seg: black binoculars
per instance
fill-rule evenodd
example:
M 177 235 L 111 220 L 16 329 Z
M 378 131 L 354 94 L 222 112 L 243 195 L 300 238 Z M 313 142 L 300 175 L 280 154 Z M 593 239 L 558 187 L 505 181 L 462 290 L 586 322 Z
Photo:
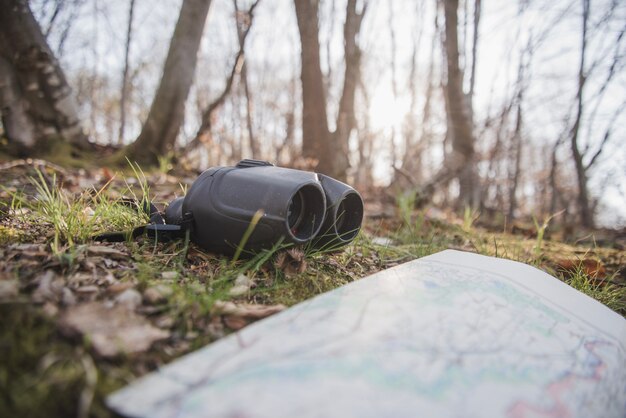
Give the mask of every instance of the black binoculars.
M 277 167 L 267 161 L 251 160 L 242 160 L 234 167 L 214 167 L 203 172 L 194 182 L 186 195 L 171 202 L 165 211 L 165 223 L 179 226 L 190 232 L 190 240 L 208 251 L 226 254 L 234 254 L 238 248 L 251 253 L 270 248 L 278 243 L 309 244 L 318 249 L 334 249 L 349 243 L 357 236 L 361 226 L 363 215 L 363 202 L 358 192 L 348 185 L 325 175 L 300 170 Z

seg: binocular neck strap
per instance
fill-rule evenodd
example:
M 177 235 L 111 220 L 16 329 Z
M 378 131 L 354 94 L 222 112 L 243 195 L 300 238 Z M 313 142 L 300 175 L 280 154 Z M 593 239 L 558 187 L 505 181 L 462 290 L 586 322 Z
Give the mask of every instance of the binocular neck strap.
M 141 202 L 135 199 L 127 198 L 122 198 L 119 203 L 134 209 L 139 209 L 148 214 L 150 221 L 148 224 L 139 226 L 129 231 L 121 231 L 102 233 L 92 238 L 97 241 L 114 242 L 123 242 L 131 239 L 135 239 L 144 234 L 155 240 L 164 242 L 185 237 L 187 228 L 182 225 L 167 224 L 163 215 L 152 202 L 145 200 Z

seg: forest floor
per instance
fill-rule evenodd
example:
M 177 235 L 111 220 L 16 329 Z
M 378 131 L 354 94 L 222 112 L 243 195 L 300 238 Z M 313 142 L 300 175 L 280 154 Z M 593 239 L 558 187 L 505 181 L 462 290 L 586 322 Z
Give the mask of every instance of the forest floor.
M 97 233 L 130 229 L 147 221 L 145 216 L 117 203 L 123 195 L 141 199 L 146 195 L 159 206 L 184 193 L 185 185 L 190 185 L 196 175 L 170 175 L 159 172 L 144 175 L 138 167 L 116 174 L 106 169 L 68 170 L 43 161 L 27 161 L 0 164 L 0 331 L 0 416 L 111 416 L 104 403 L 106 395 L 154 369 L 264 317 L 309 298 L 400 263 L 451 248 L 525 262 L 538 267 L 596 299 L 622 315 L 626 315 L 626 235 L 622 232 L 598 231 L 570 244 L 556 240 L 547 220 L 516 228 L 516 234 L 506 233 L 482 226 L 480 215 L 468 211 L 461 217 L 433 208 L 415 210 L 411 196 L 400 196 L 395 202 L 367 199 L 363 230 L 352 244 L 338 252 L 317 252 L 304 248 L 278 248 L 241 261 L 208 253 L 184 240 L 156 244 L 147 238 L 118 243 L 100 243 L 90 239 Z

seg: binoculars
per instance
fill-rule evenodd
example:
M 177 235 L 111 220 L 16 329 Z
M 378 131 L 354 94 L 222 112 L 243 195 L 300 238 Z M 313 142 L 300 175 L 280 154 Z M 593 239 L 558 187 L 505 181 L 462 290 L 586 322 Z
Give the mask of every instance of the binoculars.
M 326 175 L 299 170 L 277 167 L 267 161 L 251 160 L 241 160 L 235 167 L 214 167 L 203 172 L 194 182 L 186 195 L 171 202 L 165 210 L 165 224 L 178 225 L 190 232 L 190 240 L 208 251 L 226 254 L 234 254 L 238 248 L 251 253 L 272 247 L 278 243 L 309 244 L 318 249 L 335 249 L 351 242 L 359 232 L 363 216 L 363 200 L 355 189 Z

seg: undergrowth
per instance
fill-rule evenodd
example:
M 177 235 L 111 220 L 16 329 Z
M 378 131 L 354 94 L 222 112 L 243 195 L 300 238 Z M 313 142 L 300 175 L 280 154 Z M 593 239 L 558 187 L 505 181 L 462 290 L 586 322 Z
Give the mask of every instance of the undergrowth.
M 293 305 L 381 270 L 449 248 L 459 249 L 523 262 L 547 269 L 566 283 L 601 302 L 622 315 L 626 315 L 626 288 L 600 280 L 580 267 L 573 272 L 564 272 L 546 267 L 545 262 L 572 248 L 545 240 L 549 220 L 536 224 L 536 238 L 525 238 L 505 233 L 488 233 L 476 226 L 480 214 L 467 208 L 457 224 L 434 219 L 422 209 L 415 209 L 415 195 L 410 193 L 397 198 L 398 219 L 389 226 L 368 222 L 352 243 L 340 251 L 328 246 L 298 248 L 279 242 L 273 247 L 254 255 L 238 250 L 234 257 L 219 256 L 207 253 L 186 240 L 159 244 L 144 238 L 123 243 L 130 256 L 116 268 L 115 274 L 121 283 L 129 283 L 140 293 L 157 286 L 168 289 L 168 295 L 164 303 L 152 307 L 148 314 L 152 320 L 168 319 L 172 335 L 170 342 L 158 343 L 143 355 L 107 360 L 94 357 L 87 341 L 73 341 L 60 337 L 53 318 L 43 312 L 42 307 L 33 305 L 23 293 L 15 301 L 0 303 L 0 416 L 40 416 L 42 411 L 51 416 L 111 416 L 103 402 L 106 395 L 137 377 L 179 356 L 219 338 L 214 329 L 212 310 L 218 300 L 244 303 Z M 68 276 L 81 268 L 80 258 L 93 236 L 105 231 L 126 231 L 149 221 L 142 208 L 151 197 L 146 177 L 137 165 L 130 166 L 139 186 L 133 187 L 127 183 L 119 190 L 113 190 L 110 184 L 75 195 L 68 194 L 56 181 L 40 172 L 31 179 L 35 196 L 13 191 L 11 202 L 4 209 L 10 221 L 0 227 L 0 245 L 4 246 L 14 241 L 28 242 L 33 239 L 32 228 L 39 227 L 49 231 L 43 240 L 57 256 L 57 269 Z M 232 290 L 242 275 L 255 283 L 244 294 L 233 294 Z M 129 207 L 120 196 L 128 196 L 139 204 Z M 17 269 L 15 275 L 38 274 Z M 28 289 L 28 281 L 20 282 L 21 289 Z M 73 260 L 58 264 L 58 259 Z
M 52 227 L 52 246 L 55 251 L 59 251 L 63 244 L 67 244 L 70 248 L 90 240 L 98 234 L 111 231 L 129 231 L 139 225 L 146 224 L 149 220 L 147 213 L 143 208 L 149 198 L 149 190 L 145 176 L 139 176 L 141 192 L 140 197 L 129 184 L 120 196 L 130 196 L 130 198 L 119 197 L 115 198 L 110 197 L 106 192 L 109 183 L 99 189 L 86 190 L 76 196 L 72 195 L 59 186 L 54 173 L 49 184 L 41 171 L 37 171 L 37 177 L 30 177 L 29 180 L 36 192 L 35 196 L 29 196 L 19 191 L 11 193 L 12 199 L 8 209 L 17 218 L 23 223 L 47 226 Z
M 596 275 L 588 274 L 583 268 L 580 263 L 573 272 L 569 274 L 560 273 L 559 278 L 572 287 L 585 294 L 602 303 L 616 312 L 626 316 L 626 288 L 616 285 L 612 283 L 613 279 L 616 275 L 616 273 L 604 280 L 600 279 Z

